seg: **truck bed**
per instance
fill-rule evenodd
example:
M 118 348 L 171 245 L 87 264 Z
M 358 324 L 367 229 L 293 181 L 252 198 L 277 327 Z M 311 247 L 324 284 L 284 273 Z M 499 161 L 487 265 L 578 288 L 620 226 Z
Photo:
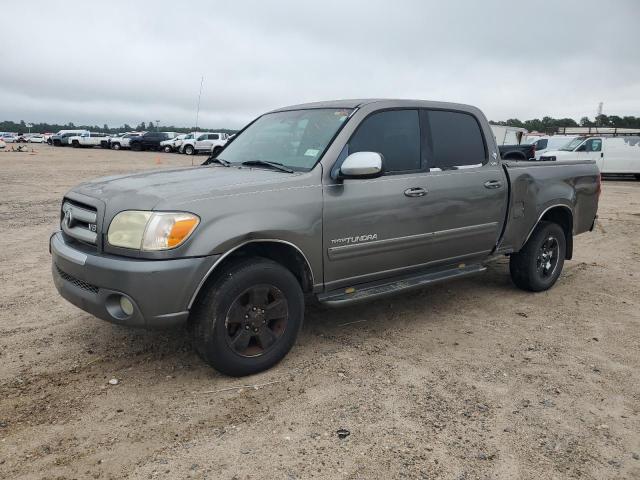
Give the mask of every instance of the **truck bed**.
M 502 164 L 509 183 L 509 202 L 504 232 L 497 248 L 496 253 L 509 253 L 520 250 L 528 238 L 540 218 L 553 207 L 566 207 L 571 211 L 573 219 L 573 235 L 579 234 L 591 229 L 597 212 L 598 196 L 600 185 L 600 173 L 594 161 L 564 162 L 536 162 L 503 160 Z

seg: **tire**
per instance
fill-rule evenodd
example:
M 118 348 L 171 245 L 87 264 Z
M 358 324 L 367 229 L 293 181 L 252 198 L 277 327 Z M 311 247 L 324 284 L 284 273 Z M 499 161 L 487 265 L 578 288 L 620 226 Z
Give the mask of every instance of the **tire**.
M 538 224 L 528 241 L 519 252 L 510 256 L 510 272 L 512 280 L 517 287 L 527 291 L 538 292 L 551 288 L 556 282 L 562 271 L 566 250 L 566 240 L 564 232 L 559 224 L 543 221 Z
M 276 262 L 263 258 L 255 257 L 239 261 L 225 268 L 200 296 L 191 315 L 191 330 L 194 347 L 202 359 L 221 373 L 231 376 L 241 376 L 253 374 L 268 369 L 280 361 L 291 349 L 302 326 L 304 314 L 304 296 L 299 283 L 291 272 Z
M 216 157 L 222 149 L 220 146 L 217 146 L 213 148 L 211 155 L 214 157 Z
M 130 147 L 132 151 L 138 151 L 136 152 L 142 151 L 142 146 L 139 142 L 135 142 L 130 144 Z
M 640 174 L 636 174 L 634 175 L 635 179 L 640 181 Z
M 121 145 L 118 143 L 113 143 L 111 146 L 112 149 L 115 150 L 119 150 L 121 149 Z
M 80 146 L 78 141 L 74 140 L 72 143 L 72 147 L 75 148 L 79 148 L 79 146 Z
M 167 145 L 168 146 L 164 146 L 163 151 L 166 153 L 171 153 L 173 149 L 172 148 L 171 146 Z
M 193 146 L 189 145 L 187 145 L 184 149 L 184 153 L 188 155 L 192 155 L 195 153 L 195 149 Z
M 53 145 L 53 141 L 52 143 L 51 139 L 49 139 L 46 141 L 48 145 L 52 146 Z

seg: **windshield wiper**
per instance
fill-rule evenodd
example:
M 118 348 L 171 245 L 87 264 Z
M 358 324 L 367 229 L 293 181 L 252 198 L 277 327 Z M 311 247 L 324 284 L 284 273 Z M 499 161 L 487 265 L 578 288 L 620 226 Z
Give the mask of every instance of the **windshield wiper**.
M 280 163 L 262 160 L 250 160 L 248 161 L 241 162 L 241 165 L 250 166 L 264 166 L 279 170 L 288 173 L 294 173 L 294 171 Z
M 212 163 L 217 163 L 225 167 L 230 167 L 231 163 L 221 158 L 216 158 L 210 157 L 202 164 L 204 165 L 208 165 Z

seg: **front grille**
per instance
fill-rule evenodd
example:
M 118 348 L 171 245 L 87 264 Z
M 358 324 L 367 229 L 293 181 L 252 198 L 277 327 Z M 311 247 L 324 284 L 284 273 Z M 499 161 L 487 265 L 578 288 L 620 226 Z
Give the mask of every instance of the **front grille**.
M 59 275 L 66 281 L 83 290 L 96 294 L 98 293 L 99 287 L 96 286 L 87 282 L 85 282 L 63 271 L 56 264 L 55 267 Z
M 98 236 L 97 225 L 97 209 L 92 206 L 65 199 L 62 204 L 61 217 L 61 228 L 65 234 L 75 240 L 92 245 L 96 245 Z

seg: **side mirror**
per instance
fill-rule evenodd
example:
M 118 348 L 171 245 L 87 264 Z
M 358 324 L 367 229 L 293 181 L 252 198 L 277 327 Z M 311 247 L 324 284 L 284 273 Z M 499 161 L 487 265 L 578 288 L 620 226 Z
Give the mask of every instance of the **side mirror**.
M 375 152 L 363 152 L 351 153 L 343 162 L 340 168 L 339 174 L 339 178 L 374 178 L 384 174 L 383 159 L 382 154 Z

